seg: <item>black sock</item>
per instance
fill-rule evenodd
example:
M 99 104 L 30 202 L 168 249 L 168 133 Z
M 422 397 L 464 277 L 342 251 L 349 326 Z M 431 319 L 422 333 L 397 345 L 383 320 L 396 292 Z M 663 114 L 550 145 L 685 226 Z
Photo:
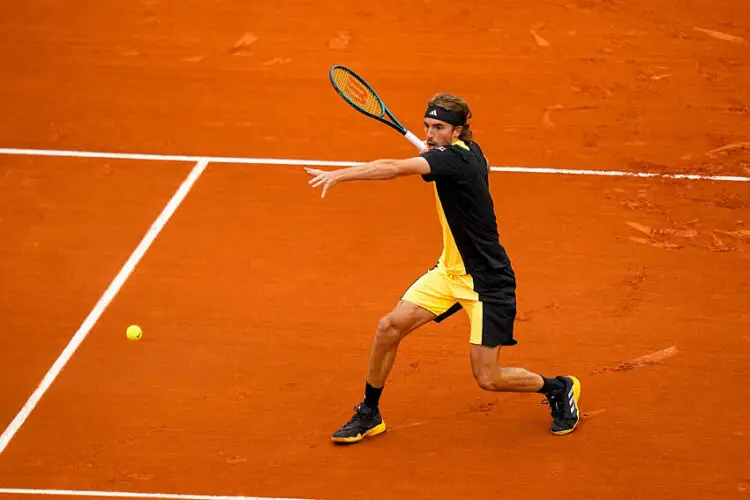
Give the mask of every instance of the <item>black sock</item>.
M 548 394 L 553 391 L 559 389 L 561 390 L 564 389 L 564 384 L 560 381 L 555 378 L 547 378 L 542 376 L 543 382 L 543 387 L 537 392 L 544 394 Z
M 365 395 L 364 404 L 370 408 L 374 410 L 378 409 L 379 400 L 383 390 L 383 388 L 376 388 L 372 386 L 366 382 Z

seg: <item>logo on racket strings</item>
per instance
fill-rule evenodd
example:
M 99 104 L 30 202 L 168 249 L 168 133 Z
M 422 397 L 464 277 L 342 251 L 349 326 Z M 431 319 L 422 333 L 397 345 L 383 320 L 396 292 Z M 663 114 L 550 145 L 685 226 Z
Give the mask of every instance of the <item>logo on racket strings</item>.
M 360 84 L 356 80 L 348 79 L 345 84 L 345 91 L 352 99 L 355 103 L 363 107 L 364 107 L 367 101 L 367 90 Z

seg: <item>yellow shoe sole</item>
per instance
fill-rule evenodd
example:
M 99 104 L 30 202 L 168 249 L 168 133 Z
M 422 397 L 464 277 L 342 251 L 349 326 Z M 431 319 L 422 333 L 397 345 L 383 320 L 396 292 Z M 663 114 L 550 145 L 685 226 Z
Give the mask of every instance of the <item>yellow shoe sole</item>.
M 565 435 L 570 433 L 574 431 L 580 421 L 580 417 L 581 413 L 578 403 L 581 393 L 581 383 L 577 378 L 572 376 L 567 376 L 572 380 L 573 384 L 573 391 L 574 401 L 576 408 L 576 421 L 572 428 L 566 430 L 560 431 L 550 431 L 555 435 Z
M 367 438 L 373 437 L 386 431 L 386 427 L 385 422 L 380 422 L 382 423 L 374 427 L 363 434 L 358 434 L 357 436 L 345 438 L 341 437 L 331 437 L 331 440 L 335 443 L 346 444 L 350 444 L 358 442 L 363 440 Z

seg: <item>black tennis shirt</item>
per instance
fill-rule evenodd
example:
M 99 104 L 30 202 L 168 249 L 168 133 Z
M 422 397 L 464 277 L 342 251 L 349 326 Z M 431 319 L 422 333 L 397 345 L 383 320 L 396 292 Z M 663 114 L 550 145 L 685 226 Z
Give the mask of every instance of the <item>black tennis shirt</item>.
M 429 164 L 431 173 L 422 176 L 426 182 L 434 182 L 438 215 L 442 226 L 444 248 L 439 263 L 443 265 L 448 272 L 455 274 L 472 274 L 509 267 L 510 262 L 505 250 L 500 243 L 493 201 L 489 189 L 489 174 L 488 163 L 479 145 L 472 141 L 469 145 L 459 141 L 450 146 L 436 148 L 422 154 Z

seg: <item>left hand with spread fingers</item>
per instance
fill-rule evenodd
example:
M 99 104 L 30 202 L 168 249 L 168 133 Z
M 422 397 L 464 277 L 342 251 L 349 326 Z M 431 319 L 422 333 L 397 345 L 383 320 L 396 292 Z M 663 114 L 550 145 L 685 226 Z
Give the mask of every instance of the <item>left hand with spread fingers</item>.
M 337 171 L 327 171 L 311 168 L 305 168 L 306 172 L 313 177 L 308 183 L 314 188 L 322 186 L 323 187 L 322 191 L 321 198 L 325 197 L 328 188 L 333 186 L 338 183 Z

